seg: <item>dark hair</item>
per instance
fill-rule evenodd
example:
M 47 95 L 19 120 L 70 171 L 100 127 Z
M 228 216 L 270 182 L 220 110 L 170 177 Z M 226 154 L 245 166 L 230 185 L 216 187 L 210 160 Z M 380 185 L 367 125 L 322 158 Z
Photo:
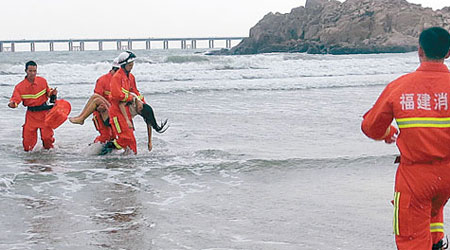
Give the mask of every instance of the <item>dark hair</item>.
M 427 58 L 432 59 L 443 59 L 448 54 L 450 47 L 450 35 L 448 31 L 440 27 L 432 27 L 422 31 L 420 35 L 419 42 L 420 46 L 423 50 Z
M 140 114 L 144 119 L 146 123 L 151 125 L 155 131 L 159 133 L 163 133 L 168 129 L 167 120 L 167 118 L 164 122 L 163 120 L 160 125 L 157 123 L 153 110 L 151 106 L 147 104 L 143 104 L 143 106 L 142 110 Z
M 28 61 L 25 65 L 25 72 L 27 70 L 29 66 L 37 66 L 36 62 L 32 61 Z

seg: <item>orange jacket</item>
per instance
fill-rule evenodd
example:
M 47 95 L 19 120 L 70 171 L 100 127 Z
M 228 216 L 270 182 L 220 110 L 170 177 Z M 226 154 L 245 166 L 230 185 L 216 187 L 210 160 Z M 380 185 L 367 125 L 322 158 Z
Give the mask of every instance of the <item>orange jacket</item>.
M 364 115 L 364 119 L 362 123 L 362 131 L 369 137 L 373 139 L 381 139 L 394 118 L 395 118 L 400 131 L 397 141 L 397 145 L 400 151 L 402 162 L 419 163 L 425 163 L 444 160 L 450 160 L 450 73 L 446 65 L 441 63 L 427 62 L 423 62 L 415 72 L 405 75 L 390 83 L 384 90 L 372 108 Z
M 141 101 L 145 103 L 144 96 L 140 94 L 139 89 L 138 91 L 137 87 L 134 75 L 133 76 L 130 72 L 131 86 L 131 87 L 130 91 L 134 93 Z
M 119 102 L 127 102 L 131 101 L 134 97 L 129 92 L 136 94 L 143 102 L 144 100 L 143 96 L 139 92 L 137 88 L 135 78 L 133 74 L 129 73 L 129 78 L 121 67 L 114 75 L 111 79 L 110 85 L 111 91 L 111 99 L 112 105 L 118 105 Z
M 26 78 L 18 84 L 16 85 L 11 98 L 10 97 L 10 102 L 14 102 L 17 107 L 22 101 L 24 106 L 34 107 L 35 106 L 39 106 L 45 103 L 48 99 L 48 94 L 50 93 L 50 89 L 45 79 L 41 77 L 36 76 L 34 83 L 29 82 Z
M 111 95 L 110 86 L 110 82 L 112 78 L 113 75 L 112 74 L 108 72 L 109 73 L 105 74 L 99 78 L 98 78 L 95 86 L 94 93 L 96 93 L 102 96 L 108 100 L 110 100 L 110 93 Z

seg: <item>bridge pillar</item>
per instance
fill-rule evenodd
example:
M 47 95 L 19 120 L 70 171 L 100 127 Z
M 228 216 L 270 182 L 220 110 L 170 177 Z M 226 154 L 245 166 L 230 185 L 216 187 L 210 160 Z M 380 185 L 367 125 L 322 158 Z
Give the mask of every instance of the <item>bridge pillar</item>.
M 132 40 L 128 40 L 128 50 L 132 50 Z
M 84 41 L 80 41 L 80 51 L 84 51 Z
M 146 49 L 149 50 L 151 49 L 151 44 L 150 40 L 146 40 Z
M 117 50 L 120 51 L 122 46 L 121 45 L 121 41 L 117 41 Z
M 103 51 L 103 42 L 101 41 L 98 42 L 98 47 L 99 51 Z
M 191 47 L 192 49 L 196 49 L 196 40 L 191 40 Z
M 49 46 L 50 51 L 54 51 L 54 44 L 55 43 L 51 42 L 50 41 Z
M 214 48 L 214 40 L 209 40 L 209 48 Z
M 231 48 L 231 40 L 227 39 L 229 40 L 226 40 L 226 48 Z
M 0 52 L 3 52 L 3 44 L 4 43 L 0 42 Z
M 169 42 L 166 40 L 164 40 L 163 43 L 163 49 L 167 49 L 165 50 L 169 49 Z
M 69 41 L 68 48 L 69 46 L 69 51 L 73 51 L 73 41 Z
M 35 42 L 31 42 L 30 44 L 30 48 L 31 52 L 35 52 Z
M 15 43 L 11 43 L 11 49 L 10 47 L 11 52 L 15 52 Z
M 186 40 L 181 40 L 181 49 L 186 49 L 187 47 L 187 45 Z

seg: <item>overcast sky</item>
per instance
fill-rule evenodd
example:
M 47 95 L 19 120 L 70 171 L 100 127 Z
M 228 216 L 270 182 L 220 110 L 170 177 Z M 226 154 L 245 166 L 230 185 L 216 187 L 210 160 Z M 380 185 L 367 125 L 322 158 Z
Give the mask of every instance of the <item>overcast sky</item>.
M 1 25 L 0 40 L 25 39 L 58 39 L 81 38 L 142 38 L 153 37 L 157 38 L 174 37 L 207 37 L 230 36 L 247 36 L 250 28 L 256 24 L 264 15 L 270 12 L 288 13 L 293 8 L 305 5 L 305 0 L 147 0 L 16 0 L 3 1 L 0 10 L 0 21 Z M 423 6 L 438 9 L 450 5 L 450 0 L 407 0 L 414 3 L 419 3 Z

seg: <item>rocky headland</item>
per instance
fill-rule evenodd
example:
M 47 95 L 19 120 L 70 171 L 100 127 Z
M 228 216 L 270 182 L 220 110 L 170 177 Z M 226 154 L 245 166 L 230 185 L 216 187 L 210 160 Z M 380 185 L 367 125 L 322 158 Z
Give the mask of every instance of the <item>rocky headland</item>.
M 245 39 L 239 44 L 228 51 L 221 51 L 230 54 L 250 54 L 274 52 L 305 52 L 313 54 L 343 54 L 408 52 L 417 50 L 419 33 L 425 28 L 433 26 L 440 26 L 450 30 L 450 6 L 434 11 L 430 8 L 425 8 L 420 5 L 410 3 L 405 0 L 348 0 L 341 2 L 334 0 L 307 0 L 305 6 L 292 9 L 290 13 L 285 14 L 275 13 L 269 13 L 253 27 L 250 30 L 249 37 Z

